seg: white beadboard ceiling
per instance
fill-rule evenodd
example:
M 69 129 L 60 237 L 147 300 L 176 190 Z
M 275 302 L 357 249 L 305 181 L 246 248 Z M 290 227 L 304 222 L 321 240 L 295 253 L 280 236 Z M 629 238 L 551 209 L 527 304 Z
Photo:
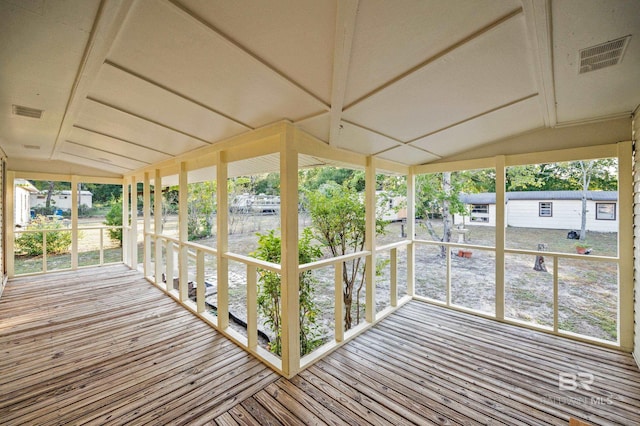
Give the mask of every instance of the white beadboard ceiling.
M 629 116 L 640 100 L 640 2 L 631 0 L 245 0 L 223 1 L 199 0 L 0 0 L 0 144 L 12 168 L 49 171 L 48 165 L 98 176 L 119 176 L 149 165 L 284 119 L 333 146 L 409 165 L 443 161 L 492 143 L 554 127 L 574 126 Z M 578 50 L 631 35 L 624 57 L 618 65 L 578 75 Z M 243 170 L 266 171 L 277 166 L 277 159 L 265 157 L 234 165 Z M 13 105 L 45 110 L 41 119 L 12 115 Z M 301 166 L 320 164 L 317 158 L 303 158 Z

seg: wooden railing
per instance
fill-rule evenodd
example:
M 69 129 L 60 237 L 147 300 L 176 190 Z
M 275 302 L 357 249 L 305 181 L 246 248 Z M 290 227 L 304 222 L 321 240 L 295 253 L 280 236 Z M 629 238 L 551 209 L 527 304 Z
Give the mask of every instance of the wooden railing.
M 277 356 L 258 344 L 258 269 L 265 270 L 281 274 L 281 265 L 230 252 L 219 254 L 216 249 L 191 242 L 181 242 L 176 238 L 147 232 L 145 236 L 144 248 L 149 252 L 153 242 L 154 248 L 155 265 L 145 262 L 145 273 L 146 277 L 178 302 L 249 352 L 253 354 L 269 365 L 276 371 L 283 372 L 281 359 Z M 225 259 L 245 265 L 246 271 L 246 336 L 230 327 L 220 327 L 221 319 L 208 311 L 205 302 L 205 255 L 220 256 Z M 344 325 L 343 279 L 342 270 L 344 262 L 370 256 L 370 251 L 359 252 L 299 265 L 298 273 L 325 268 L 333 268 L 335 305 L 334 310 L 335 325 L 334 338 L 300 360 L 299 371 L 307 367 L 339 346 L 373 325 L 365 321 L 345 332 Z M 376 248 L 377 253 L 390 252 L 390 274 L 391 278 L 390 293 L 391 306 L 376 315 L 375 323 L 409 300 L 409 295 L 398 300 L 397 283 L 397 251 L 410 244 L 409 240 Z M 196 290 L 196 301 L 189 300 L 187 289 L 188 284 L 180 278 L 177 291 L 173 283 L 176 275 L 186 277 L 185 273 L 180 270 L 186 266 L 179 263 L 189 262 L 184 256 L 180 256 L 181 250 L 190 259 L 195 259 L 195 279 L 191 280 Z M 218 297 L 218 312 L 228 312 L 228 300 Z M 227 302 L 227 306 L 219 305 Z M 295 320 L 290 317 L 289 321 Z
M 468 250 L 496 251 L 496 247 L 469 244 L 423 240 L 414 240 L 414 245 L 442 246 L 446 247 L 445 253 L 446 259 L 446 277 L 445 300 L 443 301 L 415 294 L 414 299 L 420 300 L 479 315 L 526 327 L 549 332 L 556 334 L 570 335 L 578 340 L 596 342 L 610 346 L 612 342 L 592 337 L 560 330 L 559 323 L 559 310 L 561 305 L 559 299 L 559 281 L 560 259 L 567 259 L 600 263 L 612 263 L 619 265 L 620 257 L 590 255 L 586 257 L 582 254 L 503 248 L 504 255 L 525 255 L 534 257 L 541 256 L 547 259 L 551 259 L 552 268 L 553 296 L 553 323 L 551 327 L 520 320 L 506 316 L 500 317 L 495 313 L 492 314 L 452 303 L 451 296 L 451 263 L 452 249 L 457 248 Z
M 186 308 L 225 335 L 247 351 L 253 354 L 278 371 L 282 371 L 281 359 L 258 344 L 258 325 L 257 284 L 258 268 L 280 273 L 281 269 L 280 265 L 229 252 L 220 254 L 226 259 L 244 264 L 246 268 L 247 286 L 246 294 L 247 332 L 246 336 L 229 327 L 220 327 L 220 321 L 218 317 L 207 310 L 205 299 L 206 288 L 205 277 L 205 255 L 218 256 L 218 251 L 214 248 L 191 242 L 180 242 L 177 238 L 151 233 L 145 233 L 145 247 L 151 247 L 147 242 L 153 241 L 155 248 L 155 264 L 151 275 L 151 265 L 147 265 L 145 274 L 148 280 L 154 283 Z M 193 281 L 196 292 L 196 302 L 191 301 L 188 296 L 188 273 L 181 274 L 180 270 L 184 267 L 188 271 L 188 266 L 179 262 L 188 263 L 188 258 L 180 259 L 179 253 L 184 249 L 187 257 L 195 260 L 195 277 Z M 218 311 L 228 312 L 228 300 L 217 299 Z M 179 288 L 175 290 L 173 281 L 183 275 L 187 280 L 179 279 L 178 284 Z M 174 259 L 178 258 L 177 265 Z
M 47 235 L 51 233 L 56 233 L 69 232 L 73 237 L 73 230 L 70 228 L 53 228 L 45 229 L 18 229 L 14 231 L 15 238 L 18 239 L 21 234 L 42 234 L 42 271 L 31 273 L 16 273 L 15 276 L 20 276 L 42 274 L 49 272 L 48 265 L 47 267 L 49 251 L 47 245 Z M 86 227 L 78 228 L 78 235 L 84 231 L 99 231 L 99 259 L 98 263 L 84 266 L 80 266 L 77 268 L 89 267 L 108 264 L 118 263 L 122 261 L 105 263 L 104 258 L 104 230 L 122 229 L 122 226 L 94 226 L 92 227 Z M 76 252 L 70 252 L 71 256 L 77 256 L 81 253 L 80 246 Z M 70 267 L 68 268 L 56 268 L 57 271 L 71 270 L 75 268 Z M 78 263 L 72 261 L 71 264 Z
M 371 255 L 371 251 L 362 251 L 308 263 L 300 265 L 298 269 L 299 273 L 329 267 L 333 267 L 334 287 L 334 338 L 301 359 L 300 364 L 300 370 L 304 369 L 345 343 L 358 335 L 394 311 L 399 307 L 410 300 L 410 295 L 398 300 L 397 279 L 397 250 L 410 245 L 410 241 L 402 241 L 376 248 L 376 253 L 390 251 L 390 306 L 386 309 L 375 314 L 375 319 L 372 323 L 364 321 L 348 330 L 344 329 L 344 322 L 345 308 L 343 296 L 343 269 L 345 262 L 351 261 L 361 258 L 366 258 Z M 375 309 L 375 306 L 366 306 L 366 309 Z

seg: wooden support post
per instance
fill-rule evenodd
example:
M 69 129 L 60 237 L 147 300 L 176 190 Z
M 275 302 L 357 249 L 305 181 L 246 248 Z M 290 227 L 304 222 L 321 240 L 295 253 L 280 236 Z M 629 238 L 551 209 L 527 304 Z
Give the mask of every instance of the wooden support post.
M 205 311 L 205 299 L 206 295 L 205 276 L 205 254 L 203 251 L 197 250 L 196 271 L 196 298 L 197 312 L 200 314 Z
M 78 266 L 79 233 L 78 230 L 78 215 L 80 183 L 78 177 L 74 175 L 75 176 L 71 176 L 71 252 L 71 266 L 72 270 L 77 270 Z
M 496 225 L 495 230 L 496 234 L 495 249 L 496 247 L 495 283 L 496 287 L 495 292 L 495 313 L 498 320 L 504 320 L 504 302 L 505 298 L 504 289 L 504 280 L 505 254 L 504 250 L 505 246 L 505 228 L 506 224 L 505 217 L 505 210 L 506 206 L 505 201 L 505 156 L 496 156 Z
M 11 171 L 7 171 L 6 174 L 5 189 L 6 193 L 5 205 L 6 209 L 3 213 L 5 220 L 6 227 L 4 236 L 5 240 L 6 256 L 5 255 L 6 262 L 7 274 L 8 278 L 13 278 L 15 274 L 15 235 L 14 231 L 15 227 L 15 218 L 14 213 L 15 205 L 15 172 Z
M 104 228 L 100 228 L 99 230 L 100 236 L 99 234 L 100 242 L 99 265 L 103 265 L 104 263 Z
M 557 256 L 554 256 L 553 259 L 553 331 L 558 334 L 559 326 L 559 276 L 558 274 L 559 260 Z
M 335 342 L 342 342 L 344 339 L 344 303 L 342 286 L 343 280 L 343 262 L 335 262 L 334 289 L 335 306 L 334 309 L 335 331 Z
M 185 302 L 188 298 L 188 268 L 189 264 L 188 247 L 182 244 L 188 242 L 188 175 L 185 162 L 181 162 L 179 176 L 179 239 L 180 243 L 178 256 L 179 286 L 179 300 Z
M 366 292 L 365 299 L 365 318 L 367 322 L 372 323 L 375 321 L 376 313 L 376 249 L 376 172 L 375 158 L 372 156 L 368 156 L 366 161 L 365 178 L 365 250 L 371 251 L 366 260 L 365 271 Z
M 45 273 L 47 272 L 47 251 L 48 253 L 47 246 L 47 231 L 43 231 L 43 265 L 42 272 Z
M 154 234 L 158 235 L 162 234 L 162 180 L 160 170 L 156 168 L 154 179 Z M 163 257 L 162 259 L 163 247 L 162 240 L 155 238 L 155 283 L 160 286 L 162 285 Z
M 298 153 L 294 146 L 294 132 L 288 128 L 281 135 L 280 168 L 281 194 L 281 289 L 282 319 L 281 323 L 282 363 L 282 371 L 285 377 L 292 377 L 300 370 L 300 344 L 299 303 L 298 240 Z
M 247 340 L 248 350 L 255 351 L 257 347 L 257 268 L 253 265 L 247 265 L 246 269 L 247 277 L 247 299 L 246 303 L 247 309 Z
M 130 233 L 128 228 L 129 222 L 129 185 L 126 179 L 123 181 L 122 194 L 122 253 L 123 263 L 131 267 L 130 260 L 129 252 L 130 246 Z
M 618 327 L 619 344 L 624 351 L 632 351 L 634 342 L 634 293 L 633 218 L 634 207 L 633 202 L 633 162 L 632 142 L 618 142 L 618 177 L 619 217 L 618 242 L 619 270 L 618 284 L 619 292 Z
M 151 228 L 151 203 L 150 180 L 150 173 L 145 171 L 143 181 L 143 213 L 144 223 L 143 227 L 144 237 L 144 247 L 143 251 L 144 261 L 144 276 L 147 277 L 151 276 L 151 239 L 149 235 Z
M 446 288 L 445 290 L 446 294 L 445 298 L 447 306 L 451 306 L 452 296 L 451 291 L 452 287 L 451 282 L 451 275 L 452 277 L 451 270 L 451 246 L 445 246 L 446 274 Z
M 130 195 L 131 193 L 130 212 L 130 219 L 131 223 L 130 228 L 130 261 L 132 269 L 137 269 L 138 265 L 138 256 L 137 239 L 138 235 L 137 220 L 137 184 L 136 177 L 132 175 L 131 180 L 131 188 Z
M 397 280 L 397 249 L 393 248 L 390 252 L 390 304 L 392 307 L 396 307 L 398 303 Z
M 174 276 L 174 244 L 172 240 L 167 240 L 166 243 L 165 254 L 166 252 L 166 267 L 165 272 L 166 290 L 169 294 L 174 288 L 174 282 L 173 284 Z
M 413 297 L 415 294 L 415 243 L 413 243 L 415 236 L 415 175 L 412 169 L 407 176 L 407 239 L 411 241 L 406 250 L 407 262 L 407 277 L 406 281 L 407 289 L 407 295 Z
M 228 260 L 224 255 L 228 249 L 228 181 L 228 167 L 224 152 L 220 151 L 217 154 L 216 164 L 217 204 L 217 213 L 216 217 L 217 223 L 217 291 L 218 315 L 217 320 L 219 329 L 224 330 L 229 326 L 228 291 Z

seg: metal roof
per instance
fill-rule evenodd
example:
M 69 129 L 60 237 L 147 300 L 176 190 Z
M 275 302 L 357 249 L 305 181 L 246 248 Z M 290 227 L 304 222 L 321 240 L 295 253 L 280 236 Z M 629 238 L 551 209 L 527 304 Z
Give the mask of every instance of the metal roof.
M 520 192 L 508 192 L 504 195 L 507 200 L 579 200 L 582 198 L 582 191 L 522 191 Z M 460 194 L 459 199 L 466 204 L 496 204 L 496 193 L 478 193 L 476 194 Z M 595 201 L 617 201 L 617 191 L 587 191 L 587 199 Z

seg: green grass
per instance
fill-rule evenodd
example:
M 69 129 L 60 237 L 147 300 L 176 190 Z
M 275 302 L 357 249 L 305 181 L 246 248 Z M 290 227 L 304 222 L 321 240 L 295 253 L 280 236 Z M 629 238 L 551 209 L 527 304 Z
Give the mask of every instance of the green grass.
M 31 257 L 25 256 L 15 256 L 14 270 L 16 275 L 37 273 L 42 272 L 42 256 L 35 256 Z M 71 258 L 70 254 L 63 254 L 59 255 L 47 255 L 47 270 L 51 271 L 67 269 L 71 269 Z M 99 249 L 94 251 L 80 252 L 78 255 L 78 262 L 79 266 L 99 265 Z M 104 263 L 113 263 L 122 261 L 122 248 L 104 249 Z

